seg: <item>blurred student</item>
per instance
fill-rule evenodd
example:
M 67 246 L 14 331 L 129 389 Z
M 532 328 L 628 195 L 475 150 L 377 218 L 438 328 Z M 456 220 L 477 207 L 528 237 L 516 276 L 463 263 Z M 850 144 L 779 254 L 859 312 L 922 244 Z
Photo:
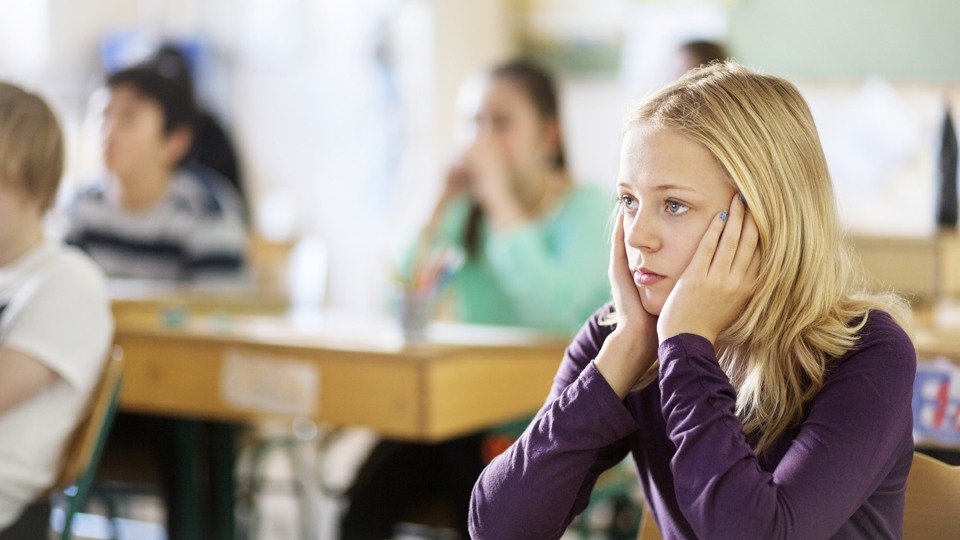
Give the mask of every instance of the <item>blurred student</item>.
M 155 63 L 146 62 L 114 72 L 107 79 L 108 98 L 102 128 L 105 175 L 95 184 L 80 192 L 69 208 L 67 241 L 83 249 L 103 268 L 108 277 L 175 282 L 203 288 L 241 288 L 247 285 L 246 256 L 246 231 L 241 204 L 231 185 L 212 169 L 186 161 L 193 141 L 196 112 L 192 88 L 172 64 L 165 69 Z M 168 531 L 172 538 L 182 537 L 180 512 L 183 508 L 175 482 L 181 464 L 177 459 L 177 445 L 191 438 L 203 439 L 213 428 L 198 430 L 199 423 L 121 412 L 111 435 L 108 455 L 124 454 L 123 447 L 147 444 L 160 470 L 166 499 Z M 197 456 L 207 451 L 201 439 L 200 448 L 192 450 Z
M 238 195 L 246 216 L 249 211 L 245 188 L 241 175 L 238 157 L 232 141 L 219 121 L 197 101 L 196 106 L 196 115 L 191 147 L 187 157 L 188 161 L 202 165 L 217 172 L 231 184 Z M 194 79 L 191 65 L 186 55 L 174 44 L 163 44 L 143 62 L 166 76 L 174 78 L 181 84 L 195 91 Z
M 588 314 L 610 298 L 606 273 L 608 254 L 605 226 L 614 199 L 597 186 L 576 183 L 567 169 L 557 91 L 553 78 L 544 69 L 528 61 L 514 60 L 494 67 L 486 77 L 472 113 L 473 138 L 447 172 L 446 183 L 423 232 L 409 272 L 415 274 L 428 258 L 449 249 L 462 250 L 465 259 L 450 281 L 458 320 L 474 323 L 523 326 L 565 332 L 573 331 Z M 436 445 L 381 441 L 363 467 L 349 493 L 350 504 L 341 526 L 344 539 L 386 538 L 397 521 L 416 521 L 433 512 L 446 514 L 447 523 L 465 538 L 469 492 L 484 464 L 481 448 L 484 434 L 474 434 Z
M 692 40 L 682 43 L 676 53 L 676 60 L 673 74 L 675 79 L 679 78 L 689 71 L 696 68 L 708 65 L 712 63 L 725 61 L 729 59 L 729 55 L 724 45 L 718 42 L 706 40 Z
M 163 72 L 148 63 L 114 72 L 107 80 L 109 95 L 102 126 L 105 176 L 97 183 L 79 193 L 69 209 L 67 242 L 83 248 L 112 278 L 132 278 L 186 281 L 235 281 L 244 278 L 246 235 L 242 207 L 236 192 L 223 177 L 208 168 L 185 162 L 193 140 L 196 111 L 191 87 L 182 83 L 177 75 Z
M 61 455 L 100 376 L 112 337 L 113 327 L 104 275 L 81 251 L 44 240 L 43 217 L 52 205 L 63 171 L 64 149 L 62 135 L 54 115 L 42 99 L 15 86 L 0 82 L 0 532 L 12 524 L 24 508 L 54 483 L 60 471 Z
M 495 67 L 487 75 L 473 113 L 473 138 L 447 172 L 445 185 L 422 234 L 417 263 L 446 247 L 462 250 L 466 261 L 452 277 L 451 285 L 456 304 L 455 317 L 465 322 L 523 326 L 573 332 L 598 303 L 609 299 L 609 286 L 604 275 L 607 260 L 604 217 L 609 214 L 612 198 L 598 186 L 576 183 L 568 171 L 559 111 L 558 94 L 551 75 L 532 62 L 517 59 Z

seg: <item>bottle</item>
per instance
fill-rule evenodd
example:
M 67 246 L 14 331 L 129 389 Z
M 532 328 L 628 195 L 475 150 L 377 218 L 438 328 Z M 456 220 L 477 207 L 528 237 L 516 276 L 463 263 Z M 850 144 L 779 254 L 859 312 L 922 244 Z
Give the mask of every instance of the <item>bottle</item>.
M 947 101 L 941 131 L 940 143 L 938 154 L 938 174 L 936 220 L 938 226 L 942 228 L 956 228 L 958 221 L 958 184 L 957 180 L 958 166 L 958 141 L 951 114 L 949 103 Z

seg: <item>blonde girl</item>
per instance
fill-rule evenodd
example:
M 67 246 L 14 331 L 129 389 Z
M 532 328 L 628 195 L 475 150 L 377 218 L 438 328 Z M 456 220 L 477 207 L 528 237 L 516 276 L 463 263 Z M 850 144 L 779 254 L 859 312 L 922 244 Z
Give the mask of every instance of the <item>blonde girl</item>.
M 517 443 L 486 468 L 474 489 L 469 523 L 474 538 L 558 538 L 586 504 L 598 474 L 631 454 L 648 502 L 664 538 L 898 538 L 902 535 L 903 493 L 913 451 L 910 401 L 916 361 L 913 345 L 903 328 L 909 312 L 897 297 L 867 294 L 858 287 L 841 241 L 831 183 L 813 120 L 802 97 L 790 83 L 727 62 L 698 69 L 656 94 L 628 119 L 621 150 L 618 201 L 609 272 L 614 301 L 589 319 L 567 351 L 545 405 Z

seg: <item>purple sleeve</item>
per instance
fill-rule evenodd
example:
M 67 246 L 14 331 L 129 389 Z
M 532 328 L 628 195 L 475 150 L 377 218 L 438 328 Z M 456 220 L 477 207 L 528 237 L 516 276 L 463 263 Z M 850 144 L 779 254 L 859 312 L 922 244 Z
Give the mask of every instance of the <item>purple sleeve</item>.
M 475 485 L 470 503 L 469 526 L 472 539 L 559 538 L 572 520 L 588 503 L 590 493 L 599 474 L 622 460 L 628 451 L 626 437 L 638 429 L 637 422 L 593 365 L 593 361 L 609 330 L 598 326 L 596 313 L 583 328 L 567 350 L 546 403 L 519 439 L 506 451 L 488 465 Z
M 912 425 L 910 402 L 916 362 L 911 340 L 884 314 L 874 312 L 868 325 L 872 330 L 854 351 L 845 356 L 811 405 L 807 416 L 772 473 L 763 470 L 742 432 L 742 423 L 734 413 L 735 391 L 719 366 L 710 341 L 688 333 L 665 340 L 660 346 L 662 407 L 668 434 L 678 449 L 671 463 L 679 507 L 698 536 L 772 538 L 827 538 L 836 532 L 861 506 L 890 471 Z

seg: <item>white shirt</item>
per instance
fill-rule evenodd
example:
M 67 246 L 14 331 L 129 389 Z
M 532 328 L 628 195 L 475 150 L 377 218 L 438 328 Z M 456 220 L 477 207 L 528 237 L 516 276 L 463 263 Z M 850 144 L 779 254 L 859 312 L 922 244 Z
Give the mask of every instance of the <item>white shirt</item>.
M 99 379 L 113 337 L 113 324 L 105 278 L 93 262 L 78 250 L 54 244 L 43 244 L 0 269 L 0 347 L 14 349 L 41 362 L 59 375 L 59 379 L 28 400 L 0 416 L 0 530 L 16 520 L 23 508 L 51 486 L 58 476 L 64 445 L 78 423 L 80 415 L 92 390 Z

